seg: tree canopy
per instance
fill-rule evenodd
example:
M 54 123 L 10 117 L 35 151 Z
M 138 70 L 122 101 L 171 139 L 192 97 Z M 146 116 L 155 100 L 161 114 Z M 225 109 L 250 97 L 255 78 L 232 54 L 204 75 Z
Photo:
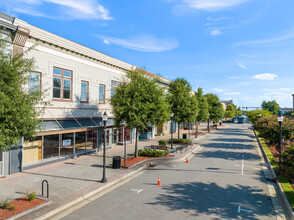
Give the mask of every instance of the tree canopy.
M 278 115 L 280 108 L 278 104 L 275 100 L 271 101 L 263 101 L 261 105 L 261 106 L 263 110 L 267 110 L 271 112 L 275 115 Z
M 207 99 L 208 105 L 209 114 L 209 118 L 214 122 L 214 124 L 218 123 L 224 116 L 224 111 L 223 104 L 220 102 L 218 97 L 217 96 L 217 95 L 210 93 L 209 93 L 205 95 Z
M 21 137 L 28 138 L 32 138 L 39 125 L 37 118 L 41 111 L 35 108 L 36 104 L 41 102 L 42 91 L 36 90 L 29 93 L 27 89 L 29 80 L 29 74 L 34 68 L 34 60 L 25 58 L 26 53 L 22 54 L 16 53 L 13 54 L 8 52 L 7 48 L 9 48 L 9 38 L 1 36 L 0 39 L 0 148 L 2 151 L 6 151 L 13 145 L 17 145 Z
M 196 95 L 197 96 L 199 111 L 197 117 L 197 121 L 199 122 L 204 121 L 208 119 L 208 105 L 206 97 L 203 95 L 203 91 L 202 88 L 198 88 Z
M 197 105 L 195 101 L 191 96 L 192 90 L 191 86 L 188 81 L 183 78 L 178 78 L 171 82 L 168 89 L 169 93 L 169 102 L 171 106 L 171 111 L 172 111 L 174 115 L 173 120 L 177 122 L 178 124 L 181 122 L 191 122 L 190 120 L 192 119 L 194 114 L 192 109 L 191 108 L 192 105 L 195 105 L 195 108 L 197 108 L 196 105 Z M 178 129 L 178 136 L 180 135 L 179 130 L 181 129 Z
M 121 123 L 126 123 L 130 127 L 136 128 L 135 156 L 138 157 L 138 149 L 137 145 L 138 139 L 138 132 L 143 130 L 147 128 L 148 124 L 155 124 L 157 125 L 162 124 L 170 118 L 170 107 L 167 99 L 164 94 L 164 90 L 156 84 L 158 79 L 154 78 L 150 78 L 145 74 L 145 70 L 141 69 L 134 69 L 126 73 L 126 78 L 122 81 L 112 97 L 110 103 L 113 108 L 113 113 L 115 117 L 115 123 L 118 128 Z
M 266 116 L 271 116 L 272 114 L 272 112 L 270 112 L 267 110 L 251 110 L 253 111 L 248 111 L 247 110 L 246 115 L 251 123 L 254 124 L 259 120 L 259 118 Z

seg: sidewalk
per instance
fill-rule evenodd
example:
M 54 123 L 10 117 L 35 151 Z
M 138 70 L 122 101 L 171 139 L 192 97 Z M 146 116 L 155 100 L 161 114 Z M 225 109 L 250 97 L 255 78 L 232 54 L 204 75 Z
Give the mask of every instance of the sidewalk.
M 140 168 L 139 165 L 129 169 L 112 169 L 111 166 L 113 156 L 123 156 L 124 147 L 121 145 L 116 145 L 109 149 L 106 150 L 106 175 L 108 182 L 106 183 L 100 183 L 102 176 L 103 152 L 99 152 L 47 165 L 23 171 L 23 172 L 10 175 L 5 178 L 0 178 L 0 202 L 7 200 L 13 200 L 23 196 L 28 192 L 36 192 L 38 196 L 41 196 L 41 184 L 43 180 L 47 180 L 49 184 L 49 200 L 53 203 L 21 217 L 21 219 L 34 219 L 43 215 L 72 201 L 84 195 L 107 185 L 118 179 L 129 175 Z M 167 135 L 163 136 L 159 136 L 151 140 L 141 141 L 137 144 L 139 149 L 144 148 L 144 146 L 157 145 L 159 139 L 169 139 L 171 135 Z M 134 143 L 127 145 L 127 154 L 130 155 L 134 153 Z M 187 151 L 182 154 L 178 152 L 177 159 L 184 158 L 191 151 Z M 188 133 L 187 129 L 186 131 L 181 131 L 181 138 L 183 133 Z M 190 135 L 191 140 L 195 140 L 194 136 Z M 175 133 L 173 137 L 177 138 L 177 133 Z M 204 129 L 205 125 L 200 127 Z M 140 164 L 141 167 L 146 165 Z M 200 131 L 206 134 L 207 132 Z

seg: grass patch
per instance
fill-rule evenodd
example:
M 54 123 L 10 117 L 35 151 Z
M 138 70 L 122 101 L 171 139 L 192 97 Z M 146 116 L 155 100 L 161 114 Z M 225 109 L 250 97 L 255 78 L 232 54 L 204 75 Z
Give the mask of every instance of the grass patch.
M 294 191 L 291 185 L 287 179 L 287 178 L 280 176 L 279 175 L 278 179 L 288 200 L 293 211 L 294 211 Z M 259 137 L 260 142 L 264 149 L 274 170 L 278 170 L 278 163 L 275 159 L 266 143 L 265 142 L 263 138 Z M 257 137 L 259 133 L 256 130 L 256 132 Z
M 287 178 L 283 177 L 278 177 L 278 179 L 289 202 L 291 207 L 292 207 L 293 212 L 294 210 L 294 191 L 291 185 L 288 181 Z

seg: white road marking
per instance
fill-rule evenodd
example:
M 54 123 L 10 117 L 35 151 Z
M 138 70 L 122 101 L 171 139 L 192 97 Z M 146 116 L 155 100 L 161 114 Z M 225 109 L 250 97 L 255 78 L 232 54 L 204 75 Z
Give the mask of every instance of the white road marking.
M 244 211 L 249 213 L 253 212 L 251 210 L 241 209 L 240 205 L 238 208 L 238 212 L 241 213 L 239 212 Z
M 242 162 L 241 175 L 245 174 L 243 173 L 244 167 L 244 159 L 242 159 Z
M 136 192 L 139 193 L 144 190 L 142 189 L 139 190 L 135 189 L 131 189 L 131 190 Z

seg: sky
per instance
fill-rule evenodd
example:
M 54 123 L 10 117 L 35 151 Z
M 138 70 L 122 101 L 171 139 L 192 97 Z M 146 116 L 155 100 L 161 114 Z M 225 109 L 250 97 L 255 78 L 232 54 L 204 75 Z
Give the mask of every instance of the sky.
M 0 11 L 23 20 L 33 25 L 136 66 L 145 68 L 149 71 L 171 80 L 182 77 L 189 81 L 194 91 L 199 87 L 203 88 L 205 93 L 215 93 L 222 100 L 232 99 L 237 106 L 244 107 L 259 107 L 262 101 L 276 100 L 281 107 L 293 107 L 292 94 L 294 94 L 294 0 L 143 0 L 39 0 L 0 0 Z

